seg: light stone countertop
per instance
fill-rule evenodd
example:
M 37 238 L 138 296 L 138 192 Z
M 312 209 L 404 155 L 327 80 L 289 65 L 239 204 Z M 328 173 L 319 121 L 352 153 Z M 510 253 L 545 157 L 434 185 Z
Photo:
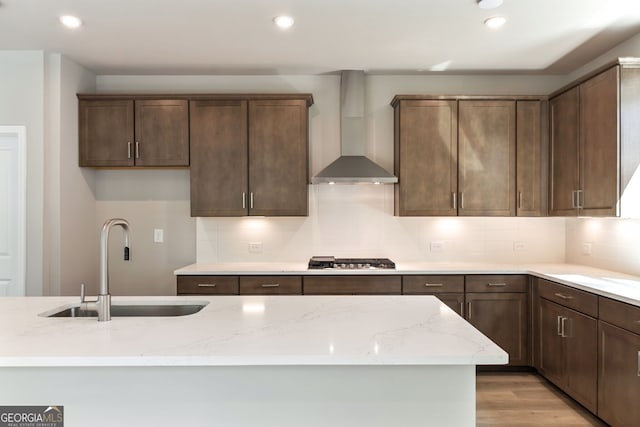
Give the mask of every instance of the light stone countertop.
M 306 263 L 195 263 L 174 271 L 175 275 L 366 275 L 465 274 L 528 274 L 631 304 L 640 307 L 640 277 L 607 270 L 572 264 L 531 264 L 465 263 L 444 262 L 440 263 L 396 263 L 396 269 L 377 269 L 354 270 L 337 269 L 309 270 Z
M 304 365 L 456 365 L 505 364 L 509 358 L 506 353 L 433 296 L 268 296 L 120 297 L 114 296 L 113 304 L 140 302 L 157 303 L 172 301 L 199 301 L 209 303 L 199 313 L 178 317 L 115 317 L 109 322 L 98 322 L 96 318 L 46 318 L 38 315 L 64 305 L 77 304 L 79 297 L 14 297 L 0 298 L 0 367 L 111 366 L 189 366 Z

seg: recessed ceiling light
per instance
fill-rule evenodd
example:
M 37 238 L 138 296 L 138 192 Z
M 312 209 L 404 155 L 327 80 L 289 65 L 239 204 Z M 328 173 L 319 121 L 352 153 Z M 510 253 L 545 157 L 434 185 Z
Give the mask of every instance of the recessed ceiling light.
M 63 15 L 65 16 L 60 16 L 59 21 L 64 25 L 69 28 L 77 28 L 81 26 L 82 25 L 82 21 L 78 18 L 74 16 L 70 15 Z
M 504 0 L 477 0 L 478 6 L 483 9 L 493 9 L 498 7 L 502 5 L 503 1 Z
M 294 22 L 294 21 L 293 17 L 284 15 L 280 15 L 282 16 L 276 16 L 273 20 L 276 25 L 280 28 L 283 29 L 287 29 L 293 26 Z
M 506 22 L 506 18 L 502 16 L 496 16 L 486 19 L 484 22 L 487 27 L 491 29 L 497 29 L 503 26 Z

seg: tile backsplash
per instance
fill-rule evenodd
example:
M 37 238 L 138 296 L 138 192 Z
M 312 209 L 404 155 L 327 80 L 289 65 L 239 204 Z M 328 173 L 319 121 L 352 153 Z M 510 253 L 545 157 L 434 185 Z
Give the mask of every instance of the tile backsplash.
M 196 222 L 196 262 L 306 262 L 311 255 L 333 255 L 343 257 L 384 257 L 405 261 L 444 262 L 448 261 L 467 262 L 541 263 L 565 262 L 565 218 L 469 217 L 393 217 L 393 185 L 310 185 L 309 217 L 286 217 L 198 218 Z

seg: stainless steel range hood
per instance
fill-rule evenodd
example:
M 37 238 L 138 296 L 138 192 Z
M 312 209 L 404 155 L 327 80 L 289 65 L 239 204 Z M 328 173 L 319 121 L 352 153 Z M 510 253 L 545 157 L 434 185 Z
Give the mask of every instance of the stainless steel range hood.
M 341 156 L 312 178 L 311 183 L 395 183 L 399 180 L 392 174 L 365 156 L 365 127 L 364 112 L 365 86 L 364 71 L 354 70 L 345 70 L 341 74 Z

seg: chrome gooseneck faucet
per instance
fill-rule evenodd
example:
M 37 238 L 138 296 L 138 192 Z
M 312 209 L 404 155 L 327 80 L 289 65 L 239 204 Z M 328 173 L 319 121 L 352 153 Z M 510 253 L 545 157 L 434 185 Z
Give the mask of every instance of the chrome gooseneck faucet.
M 114 226 L 122 226 L 124 235 L 124 260 L 129 261 L 129 223 L 124 219 L 118 218 L 114 218 L 106 221 L 102 227 L 100 239 L 100 288 L 98 298 L 94 301 L 86 301 L 84 293 L 84 283 L 81 287 L 81 308 L 84 310 L 90 310 L 97 311 L 98 315 L 98 321 L 107 321 L 111 320 L 111 296 L 109 292 L 108 257 L 108 242 L 110 229 Z

